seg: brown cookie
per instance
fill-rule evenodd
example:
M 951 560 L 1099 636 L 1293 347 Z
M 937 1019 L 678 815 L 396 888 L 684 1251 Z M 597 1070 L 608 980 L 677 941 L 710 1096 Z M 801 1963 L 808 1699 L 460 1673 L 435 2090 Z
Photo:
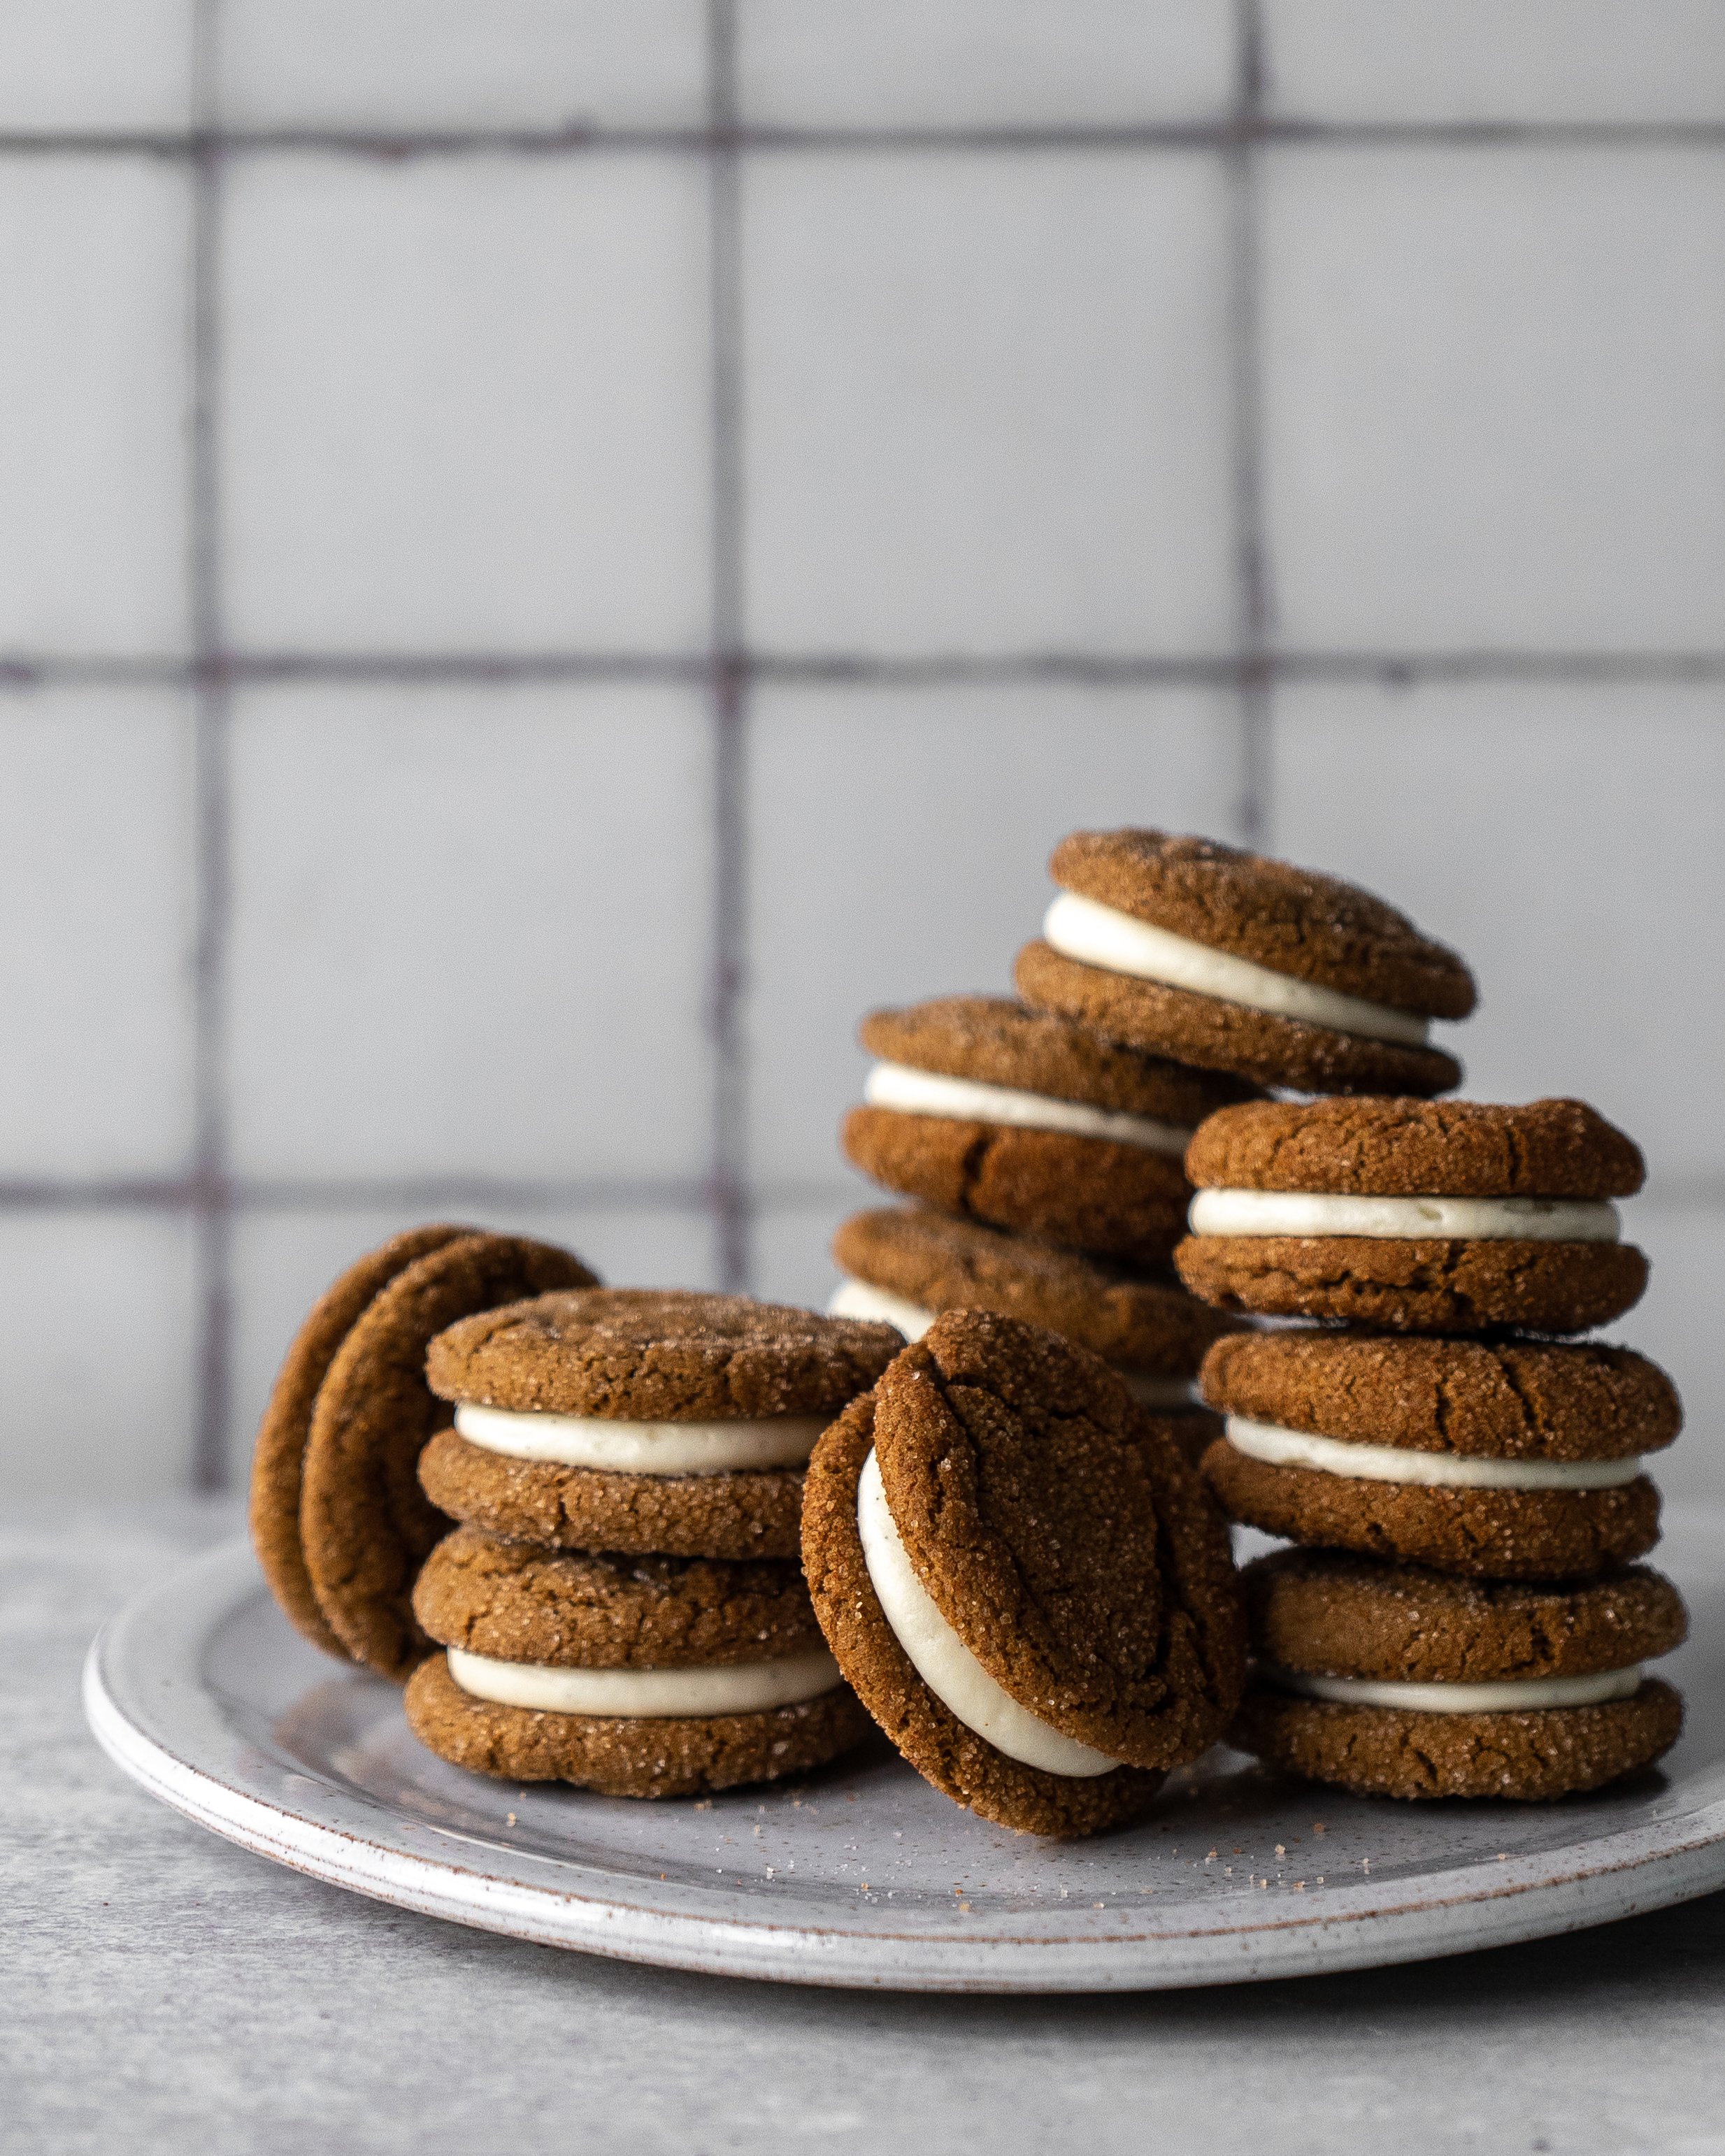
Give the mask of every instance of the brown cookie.
M 620 1557 L 558 1552 L 495 1539 L 470 1527 L 461 1527 L 436 1546 L 418 1576 L 413 1595 L 414 1613 L 430 1639 L 494 1661 L 577 1668 L 663 1668 L 757 1662 L 807 1652 L 822 1642 L 799 1566 L 783 1561 L 717 1562 L 656 1556 Z
M 1491 1239 L 1409 1240 L 1374 1237 L 1206 1236 L 1189 1235 L 1174 1250 L 1174 1267 L 1191 1292 L 1221 1310 L 1268 1317 L 1313 1318 L 1410 1332 L 1461 1333 L 1507 1327 L 1563 1334 L 1584 1332 L 1611 1322 L 1634 1306 L 1645 1291 L 1649 1269 L 1644 1253 L 1630 1244 Z
M 318 1300 L 291 1343 L 275 1381 L 255 1441 L 249 1481 L 249 1527 L 259 1562 L 275 1600 L 300 1634 L 325 1651 L 345 1661 L 352 1659 L 318 1605 L 305 1563 L 299 1524 L 304 1461 L 317 1394 L 345 1337 L 377 1292 L 417 1259 L 475 1229 L 434 1224 L 398 1235 L 352 1265 Z
M 1687 1635 L 1687 1615 L 1677 1589 L 1661 1574 L 1642 1565 L 1610 1572 L 1584 1584 L 1543 1584 L 1462 1578 L 1406 1564 L 1388 1564 L 1340 1552 L 1293 1549 L 1276 1552 L 1247 1566 L 1241 1576 L 1255 1653 L 1275 1666 L 1320 1675 L 1409 1682 L 1471 1682 L 1579 1676 L 1623 1669 L 1672 1651 Z
M 1123 1765 L 1096 1777 L 1075 1778 L 1045 1772 L 1009 1758 L 957 1719 L 922 1680 L 886 1620 L 868 1573 L 857 1522 L 858 1480 L 874 1442 L 875 1400 L 871 1393 L 854 1402 L 818 1444 L 810 1468 L 803 1516 L 803 1562 L 818 1616 L 829 1646 L 867 1711 L 909 1763 L 943 1794 L 995 1823 L 1045 1835 L 1080 1835 L 1098 1832 L 1142 1815 L 1162 1786 L 1164 1774 Z
M 1190 1191 L 1178 1160 L 1132 1144 L 1039 1129 L 916 1114 L 865 1105 L 851 1110 L 843 1126 L 843 1148 L 855 1167 L 884 1186 L 947 1213 L 1057 1245 L 1146 1264 L 1165 1262 L 1183 1233 Z
M 520 1459 L 470 1443 L 450 1429 L 434 1435 L 419 1457 L 421 1486 L 438 1511 L 500 1537 L 561 1548 L 731 1559 L 794 1558 L 798 1554 L 803 1476 L 800 1469 L 780 1469 L 676 1476 L 619 1472 Z
M 307 1571 L 322 1614 L 355 1660 L 399 1681 L 430 1648 L 412 1614 L 409 1594 L 419 1565 L 449 1525 L 428 1502 L 415 1477 L 418 1455 L 428 1437 L 449 1418 L 426 1386 L 424 1360 L 431 1339 L 460 1317 L 556 1287 L 592 1282 L 590 1271 L 566 1250 L 528 1239 L 476 1233 L 444 1243 L 403 1269 L 372 1298 L 345 1337 L 318 1391 L 305 1458 L 300 1527 Z
M 867 1734 L 868 1719 L 850 1691 L 841 1686 L 809 1702 L 758 1712 L 699 1717 L 600 1717 L 552 1712 L 497 1704 L 470 1696 L 454 1683 L 441 1652 L 420 1664 L 408 1683 L 405 1703 L 408 1726 L 428 1748 L 460 1768 L 510 1781 L 565 1780 L 614 1796 L 685 1797 L 803 1772 L 838 1757 Z
M 709 1421 L 833 1414 L 873 1382 L 902 1343 L 895 1328 L 737 1296 L 680 1291 L 593 1289 L 547 1296 L 514 1307 L 487 1310 L 449 1327 L 432 1342 L 426 1372 L 430 1388 L 444 1399 L 513 1409 L 640 1421 Z
M 1151 1055 L 1101 1036 L 1055 1014 L 1035 1011 L 1010 998 L 954 995 L 905 1008 L 875 1010 L 860 1024 L 860 1039 L 870 1053 L 883 1060 L 930 1071 L 1180 1125 L 1195 1125 L 1218 1106 L 1244 1098 L 1252 1089 L 1240 1081 Z
M 1435 1047 L 1370 1039 L 1081 963 L 1037 938 L 1022 947 L 1014 967 L 1014 983 L 1027 1005 L 1063 1015 L 1122 1044 L 1263 1086 L 1283 1086 L 1307 1092 L 1436 1094 L 1461 1084 L 1463 1067 L 1453 1055 Z
M 1589 1790 L 1653 1764 L 1676 1742 L 1683 1723 L 1681 1696 L 1660 1679 L 1645 1679 L 1632 1697 L 1590 1706 L 1491 1713 L 1442 1713 L 1340 1705 L 1305 1698 L 1255 1685 L 1248 1692 L 1228 1740 L 1284 1772 L 1342 1788 L 1357 1794 L 1412 1799 L 1452 1797 L 1545 1800 Z
M 1654 1484 L 1644 1475 L 1626 1484 L 1593 1490 L 1512 1490 L 1433 1486 L 1352 1478 L 1306 1466 L 1276 1465 L 1248 1456 L 1223 1437 L 1210 1445 L 1203 1458 L 1203 1472 L 1229 1517 L 1307 1546 L 1327 1547 L 1425 1564 L 1443 1571 L 1518 1579 L 1552 1579 L 1584 1577 L 1641 1556 L 1657 1541 L 1660 1502 Z
M 1681 1407 L 1666 1373 L 1645 1358 L 1620 1348 L 1512 1338 L 1491 1340 L 1376 1337 L 1292 1329 L 1232 1334 L 1215 1342 L 1205 1357 L 1201 1381 L 1204 1399 L 1217 1411 L 1336 1439 L 1435 1454 L 1503 1460 L 1555 1462 L 1615 1460 L 1652 1452 L 1671 1444 L 1681 1426 Z
M 1204 839 L 1142 829 L 1070 834 L 1050 859 L 1050 873 L 1060 886 L 1158 927 L 1309 983 L 1374 1003 L 1435 1018 L 1460 1019 L 1471 1013 L 1476 996 L 1471 974 L 1457 953 L 1420 933 L 1404 916 L 1361 888 L 1338 878 Z
M 1207 1348 L 1230 1328 L 1228 1321 L 1190 1296 L 1173 1278 L 1146 1278 L 1114 1265 L 923 1208 L 893 1207 L 860 1212 L 840 1226 L 832 1245 L 834 1257 L 845 1273 L 934 1313 L 958 1306 L 988 1309 L 1058 1331 L 1125 1370 L 1147 1375 L 1187 1378 L 1195 1373 Z
M 1246 1102 L 1218 1111 L 1204 1123 L 1188 1147 L 1185 1166 L 1195 1186 L 1390 1197 L 1433 1195 L 1605 1200 L 1635 1194 L 1645 1180 L 1645 1161 L 1631 1140 L 1582 1101 L 1546 1098 L 1521 1106 L 1409 1098 Z

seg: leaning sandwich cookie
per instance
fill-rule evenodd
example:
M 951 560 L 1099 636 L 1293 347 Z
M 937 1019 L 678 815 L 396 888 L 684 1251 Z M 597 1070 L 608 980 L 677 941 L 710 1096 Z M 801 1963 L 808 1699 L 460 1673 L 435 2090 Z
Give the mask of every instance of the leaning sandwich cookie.
M 558 1548 L 732 1559 L 796 1555 L 804 1465 L 818 1436 L 845 1404 L 871 1384 L 902 1344 L 893 1327 L 737 1297 L 680 1291 L 595 1290 L 545 1296 L 453 1327 L 432 1342 L 426 1368 L 431 1389 L 454 1405 L 454 1426 L 434 1440 L 419 1464 L 423 1487 L 440 1511 L 497 1535 Z
M 1615 1200 L 1640 1189 L 1645 1166 L 1634 1142 L 1582 1101 L 1555 1098 L 1512 1106 L 1453 1101 L 1385 1098 L 1243 1104 L 1220 1111 L 1201 1127 L 1187 1153 L 1187 1169 L 1198 1190 L 1174 1263 L 1189 1289 L 1219 1307 L 1267 1316 L 1338 1320 L 1416 1332 L 1471 1332 L 1501 1327 L 1562 1333 L 1581 1332 L 1620 1316 L 1639 1301 L 1648 1276 L 1644 1254 L 1621 1240 Z
M 845 1675 L 898 1750 L 936 1787 L 994 1822 L 1050 1835 L 1091 1833 L 1138 1815 L 1169 1768 L 1197 1758 L 1225 1727 L 1243 1683 L 1245 1644 L 1238 1591 L 1223 1527 L 1192 1471 L 1101 1360 L 1055 1334 L 986 1311 L 947 1311 L 823 1437 L 810 1463 L 803 1519 L 803 1563 L 820 1625 Z
M 1181 1232 L 1190 1192 L 1181 1162 L 1193 1129 L 1211 1110 L 1250 1094 L 1250 1087 L 1102 1040 L 1080 1025 L 1003 998 L 962 995 L 871 1014 L 860 1026 L 861 1042 L 878 1059 L 865 1082 L 865 1103 L 846 1116 L 842 1142 L 851 1163 L 886 1187 L 942 1210 L 1057 1245 L 1148 1263 L 1164 1262 Z
M 1548 1799 L 1590 1789 L 1651 1764 L 1675 1743 L 1683 1722 L 1681 1695 L 1640 1666 L 1681 1644 L 1687 1627 L 1681 1599 L 1669 1581 L 1644 1567 L 1616 1570 L 1590 1582 L 1548 1586 L 1468 1579 L 1340 1553 L 1292 1549 L 1258 1559 L 1241 1575 L 1252 1627 L 1253 1679 L 1228 1740 L 1280 1769 L 1368 1795 Z
M 1580 1578 L 1645 1553 L 1658 1539 L 1659 1498 L 1642 1459 L 1671 1445 L 1681 1426 L 1681 1408 L 1668 1378 L 1648 1359 L 1621 1348 L 1501 1337 L 1489 1340 L 1353 1335 L 1309 1328 L 1228 1337 L 1209 1351 L 1201 1379 L 1206 1400 L 1224 1419 L 1224 1433 L 1204 1455 L 1204 1472 L 1230 1517 L 1301 1544 L 1345 1549 L 1476 1576 L 1532 1579 Z
M 1466 1019 L 1475 1006 L 1475 984 L 1463 960 L 1375 896 L 1342 880 L 1203 839 L 1128 829 L 1071 834 L 1055 850 L 1049 869 L 1061 891 L 1047 911 L 1043 936 L 1020 952 L 1014 981 L 1027 1004 L 1079 1021 L 1106 1038 L 1211 1070 L 1306 1092 L 1439 1094 L 1460 1082 L 1460 1065 L 1427 1038 L 1431 1020 Z
M 445 1650 L 422 1664 L 408 1683 L 405 1711 L 416 1736 L 438 1755 L 468 1769 L 516 1781 L 561 1779 L 618 1796 L 681 1796 L 776 1778 L 823 1763 L 858 1741 L 869 1725 L 824 1643 L 797 1566 L 780 1560 L 739 1562 L 574 1553 L 498 1540 L 464 1525 L 433 1551 L 415 1587 L 414 1608 L 424 1631 Z

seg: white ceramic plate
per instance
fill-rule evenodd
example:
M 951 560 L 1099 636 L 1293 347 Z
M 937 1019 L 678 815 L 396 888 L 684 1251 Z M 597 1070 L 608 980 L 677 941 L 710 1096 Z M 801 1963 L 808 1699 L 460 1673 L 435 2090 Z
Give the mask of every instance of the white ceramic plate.
M 429 1755 L 408 1732 L 394 1687 L 340 1670 L 295 1636 L 267 1597 L 248 1548 L 236 1543 L 189 1566 L 111 1621 L 90 1650 L 85 1702 L 95 1735 L 124 1770 L 172 1806 L 247 1848 L 327 1881 L 412 1909 L 546 1943 L 690 1969 L 809 1983 L 945 1991 L 1055 1992 L 1200 1985 L 1414 1960 L 1591 1926 L 1725 1886 L 1725 1517 L 1677 1518 L 1660 1557 L 1690 1597 L 1695 1636 L 1667 1667 L 1686 1691 L 1689 1728 L 1663 1768 L 1611 1791 L 1548 1806 L 1368 1802 L 1268 1777 L 1224 1751 L 1173 1781 L 1155 1815 L 1134 1830 L 1087 1843 L 1050 1844 L 987 1825 L 951 1804 L 883 1749 L 789 1785 L 690 1802 L 630 1803 L 559 1787 L 518 1788 L 469 1775 Z

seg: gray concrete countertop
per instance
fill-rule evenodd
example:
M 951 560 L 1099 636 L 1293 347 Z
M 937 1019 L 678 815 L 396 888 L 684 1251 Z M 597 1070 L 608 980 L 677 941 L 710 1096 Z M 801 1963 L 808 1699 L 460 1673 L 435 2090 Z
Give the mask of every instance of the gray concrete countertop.
M 1178 1994 L 1053 2001 L 932 1999 L 804 1990 L 655 1972 L 514 1943 L 370 1903 L 248 1856 L 155 1804 L 107 1764 L 85 1729 L 77 1699 L 80 1657 L 102 1619 L 185 1554 L 237 1529 L 235 1507 L 187 1502 L 76 1514 L 16 1507 L 0 1516 L 0 1597 L 16 1651 L 5 1669 L 0 1774 L 9 1977 L 0 2143 L 34 2152 L 484 2151 L 503 2156 L 574 2148 L 702 2156 L 784 2148 L 1025 2152 L 1432 2150 L 1725 2152 L 1725 1896 L 1573 1938 L 1405 1969 Z

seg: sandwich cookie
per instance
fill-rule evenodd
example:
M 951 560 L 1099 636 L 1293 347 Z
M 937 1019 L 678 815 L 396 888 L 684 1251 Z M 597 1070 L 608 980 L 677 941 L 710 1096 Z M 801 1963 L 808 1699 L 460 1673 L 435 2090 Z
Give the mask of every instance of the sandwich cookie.
M 1025 946 L 1016 963 L 1014 983 L 1027 1004 L 1079 1020 L 1115 1041 L 1261 1084 L 1311 1092 L 1438 1094 L 1460 1083 L 1461 1065 L 1427 1039 L 1430 1020 L 1466 1019 L 1475 1005 L 1475 983 L 1464 962 L 1378 899 L 1345 881 L 1203 839 L 1132 829 L 1071 834 L 1055 849 L 1049 867 L 1061 891 L 1047 911 L 1042 939 Z
M 1197 1193 L 1174 1263 L 1191 1291 L 1219 1307 L 1273 1316 L 1340 1320 L 1414 1332 L 1468 1332 L 1502 1327 L 1563 1333 L 1583 1332 L 1620 1317 L 1640 1298 L 1649 1271 L 1642 1252 L 1622 1241 L 1614 1199 L 1639 1190 L 1645 1171 L 1632 1141 L 1581 1101 L 1558 1098 L 1512 1107 L 1455 1101 L 1371 1100 L 1245 1104 L 1219 1111 L 1199 1131 L 1186 1158 Z
M 982 1310 L 948 1310 L 823 1437 L 811 1460 L 803 1518 L 803 1560 L 818 1620 L 844 1674 L 898 1750 L 934 1785 L 988 1820 L 1040 1834 L 1085 1835 L 1135 1817 L 1148 1805 L 1168 1769 L 1199 1756 L 1225 1727 L 1243 1684 L 1245 1635 L 1224 1528 L 1193 1472 L 1100 1359 L 1053 1332 Z
M 1230 1517 L 1295 1542 L 1415 1562 L 1450 1572 L 1524 1580 L 1588 1576 L 1645 1553 L 1658 1539 L 1659 1494 L 1642 1468 L 1643 1455 L 1669 1446 L 1681 1428 L 1681 1407 L 1668 1378 L 1648 1359 L 1621 1348 L 1527 1340 L 1388 1337 L 1286 1330 L 1226 1337 L 1209 1351 L 1201 1379 L 1205 1399 L 1224 1418 L 1224 1434 L 1204 1455 L 1204 1474 Z
M 1230 1321 L 1188 1294 L 1177 1281 L 1137 1276 L 1114 1265 L 921 1208 L 887 1208 L 859 1213 L 840 1226 L 831 1249 L 846 1277 L 829 1305 L 834 1313 L 890 1322 L 909 1340 L 919 1339 L 942 1310 L 961 1307 L 988 1309 L 1059 1332 L 1110 1362 L 1138 1404 L 1169 1421 L 1190 1458 L 1219 1432 L 1219 1420 L 1201 1408 L 1194 1383 L 1205 1349 L 1231 1327 Z
M 496 1535 L 558 1548 L 723 1558 L 795 1557 L 804 1465 L 821 1430 L 882 1371 L 902 1343 L 892 1327 L 732 1296 L 679 1291 L 594 1289 L 542 1298 L 455 1326 L 433 1342 L 426 1367 L 432 1390 L 454 1404 L 454 1426 L 432 1441 L 419 1466 L 425 1492 L 440 1510 Z
M 1687 1619 L 1677 1590 L 1657 1573 L 1635 1567 L 1566 1589 L 1467 1580 L 1338 1553 L 1284 1550 L 1255 1562 L 1242 1576 L 1253 1633 L 1254 1679 L 1229 1740 L 1282 1770 L 1367 1795 L 1547 1799 L 1592 1789 L 1653 1763 L 1676 1742 L 1683 1722 L 1681 1695 L 1640 1666 L 1682 1641 Z
M 879 1059 L 865 1082 L 865 1105 L 850 1112 L 843 1129 L 843 1147 L 852 1163 L 880 1184 L 942 1210 L 1055 1244 L 1149 1262 L 1165 1261 L 1181 1231 L 1189 1192 L 1181 1161 L 1193 1128 L 1208 1112 L 1251 1089 L 1103 1040 L 1064 1018 L 1032 1012 L 1006 998 L 954 997 L 869 1015 L 860 1029 L 863 1045 Z
M 511 1780 L 563 1779 L 615 1796 L 679 1796 L 775 1778 L 822 1763 L 860 1739 L 869 1725 L 825 1646 L 794 1563 L 575 1554 L 506 1543 L 463 1526 L 434 1550 L 415 1587 L 414 1608 L 421 1625 L 446 1651 L 422 1664 L 408 1685 L 408 1724 L 426 1746 L 456 1765 Z
M 401 1235 L 349 1269 L 318 1301 L 289 1350 L 260 1424 L 249 1483 L 251 1535 L 267 1580 L 282 1609 L 303 1635 L 326 1650 L 401 1680 L 428 1647 L 413 1620 L 408 1597 L 419 1563 L 449 1525 L 428 1506 L 413 1474 L 420 1448 L 448 1414 L 426 1388 L 422 1370 L 427 1341 L 459 1316 L 547 1288 L 591 1283 L 596 1276 L 570 1253 L 542 1242 L 438 1224 Z

